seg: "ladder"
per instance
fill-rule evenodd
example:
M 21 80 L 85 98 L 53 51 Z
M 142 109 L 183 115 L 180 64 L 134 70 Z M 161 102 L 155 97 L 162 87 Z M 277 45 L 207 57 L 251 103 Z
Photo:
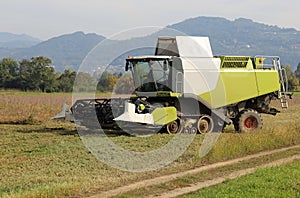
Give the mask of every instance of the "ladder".
M 280 88 L 281 86 L 279 93 L 279 98 L 281 103 L 281 107 L 284 108 L 288 108 L 287 92 L 288 86 L 288 81 L 287 74 L 285 68 L 282 68 L 281 66 L 279 57 L 273 57 L 273 62 L 274 68 L 278 71 L 280 83 Z

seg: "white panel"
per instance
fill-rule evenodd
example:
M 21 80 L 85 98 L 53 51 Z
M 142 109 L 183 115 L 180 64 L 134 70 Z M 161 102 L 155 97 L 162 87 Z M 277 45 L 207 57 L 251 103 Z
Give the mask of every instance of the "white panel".
M 192 58 L 181 58 L 183 66 L 183 70 L 214 70 L 219 71 L 220 69 L 221 59 L 219 58 L 196 58 L 190 57 Z
M 181 36 L 177 36 L 176 39 L 180 58 L 181 57 L 213 57 L 213 54 L 211 49 L 210 42 L 208 37 L 199 37 Z
M 119 117 L 113 119 L 116 121 L 120 121 L 135 122 L 139 123 L 154 124 L 154 122 L 152 114 L 148 113 L 142 114 L 135 113 L 135 105 L 131 103 L 126 102 L 125 105 L 125 109 L 124 113 L 119 116 Z
M 220 74 L 220 59 L 216 58 L 195 58 L 193 59 L 183 58 L 182 61 L 184 73 L 184 93 L 193 93 L 197 95 L 205 93 L 213 90 L 216 88 L 217 84 Z

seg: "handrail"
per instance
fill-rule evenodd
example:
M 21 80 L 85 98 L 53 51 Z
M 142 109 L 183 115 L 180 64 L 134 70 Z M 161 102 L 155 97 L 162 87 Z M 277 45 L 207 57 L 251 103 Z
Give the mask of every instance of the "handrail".
M 257 58 L 262 58 L 263 60 L 261 64 L 263 67 L 264 68 L 269 68 L 264 66 L 269 66 L 275 70 L 278 71 L 279 80 L 280 85 L 280 89 L 278 93 L 279 94 L 278 97 L 281 101 L 281 104 L 283 108 L 287 108 L 288 106 L 287 98 L 288 92 L 287 94 L 288 88 L 288 79 L 286 69 L 281 66 L 280 62 L 280 58 L 277 56 L 269 56 L 257 55 L 254 57 L 256 61 Z M 264 63 L 265 59 L 271 59 L 272 63 L 266 64 L 268 63 Z

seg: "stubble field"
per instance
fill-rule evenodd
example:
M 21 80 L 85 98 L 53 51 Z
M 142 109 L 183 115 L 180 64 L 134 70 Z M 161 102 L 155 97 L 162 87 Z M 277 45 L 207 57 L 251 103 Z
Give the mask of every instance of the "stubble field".
M 52 116 L 60 112 L 62 103 L 71 103 L 71 94 L 47 94 L 6 92 L 1 94 L 0 116 L 0 197 L 56 197 L 73 196 L 78 197 L 90 195 L 96 192 L 112 189 L 132 182 L 154 177 L 160 175 L 173 173 L 216 162 L 243 156 L 265 150 L 269 150 L 300 143 L 300 96 L 295 97 L 290 101 L 290 108 L 275 116 L 264 115 L 264 129 L 255 133 L 235 133 L 232 127 L 228 127 L 220 137 L 211 152 L 203 158 L 199 158 L 199 149 L 204 135 L 197 135 L 192 143 L 184 154 L 167 167 L 154 171 L 139 173 L 131 173 L 112 168 L 97 160 L 82 143 L 74 125 L 66 122 L 48 121 Z M 165 145 L 173 136 L 165 134 L 156 134 L 146 137 L 120 136 L 116 135 L 110 136 L 111 140 L 122 147 L 141 152 L 148 151 Z M 280 104 L 276 100 L 275 105 Z

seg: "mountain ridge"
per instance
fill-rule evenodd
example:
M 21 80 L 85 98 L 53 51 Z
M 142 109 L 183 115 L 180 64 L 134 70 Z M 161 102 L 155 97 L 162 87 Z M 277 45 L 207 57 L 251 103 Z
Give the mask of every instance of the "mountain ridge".
M 14 52 L 12 56 L 18 58 L 18 59 L 23 58 L 30 58 L 36 56 L 44 56 L 49 57 L 52 61 L 53 65 L 56 66 L 56 70 L 62 71 L 66 69 L 70 69 L 77 70 L 80 64 L 84 58 L 93 47 L 105 38 L 105 37 L 98 35 L 94 33 L 90 33 L 86 34 L 81 31 L 72 33 L 61 35 L 42 42 L 36 45 L 26 49 L 22 49 Z
M 0 32 L 0 48 L 14 49 L 19 48 L 27 48 L 37 44 L 41 42 L 41 40 L 25 34 L 17 34 L 6 32 Z
M 190 36 L 209 36 L 214 55 L 239 55 L 244 56 L 267 55 L 275 55 L 281 57 L 281 63 L 285 65 L 289 64 L 294 70 L 300 61 L 300 32 L 294 28 L 281 28 L 275 25 L 270 25 L 256 22 L 250 19 L 240 18 L 234 20 L 230 20 L 220 17 L 212 17 L 200 16 L 194 18 L 186 19 L 180 22 L 169 25 L 164 29 L 172 29 Z M 86 56 L 97 44 L 105 39 L 105 37 L 94 33 L 86 33 L 80 31 L 72 33 L 57 36 L 27 48 L 15 49 L 0 48 L 0 58 L 9 56 L 17 59 L 30 58 L 36 56 L 46 56 L 50 58 L 58 71 L 70 68 L 76 71 Z M 137 46 L 147 42 L 147 46 L 151 42 L 155 42 L 154 37 L 161 35 L 157 33 L 143 37 L 135 38 L 124 41 L 114 41 L 113 47 L 116 48 L 126 45 L 131 46 Z M 139 53 L 154 53 L 150 50 L 142 50 L 139 52 L 137 51 L 135 55 L 139 55 Z M 113 62 L 122 66 L 123 57 L 118 57 L 118 61 Z M 114 50 L 112 47 L 107 52 Z
M 185 33 L 192 36 L 208 36 L 210 39 L 213 51 L 215 55 L 240 55 L 244 56 L 267 55 L 273 55 L 280 56 L 283 64 L 290 64 L 294 69 L 300 61 L 297 57 L 300 57 L 300 32 L 294 28 L 281 28 L 277 26 L 255 22 L 251 19 L 239 18 L 232 21 L 219 17 L 195 17 L 197 18 L 187 19 L 184 21 L 168 26 L 169 27 Z

